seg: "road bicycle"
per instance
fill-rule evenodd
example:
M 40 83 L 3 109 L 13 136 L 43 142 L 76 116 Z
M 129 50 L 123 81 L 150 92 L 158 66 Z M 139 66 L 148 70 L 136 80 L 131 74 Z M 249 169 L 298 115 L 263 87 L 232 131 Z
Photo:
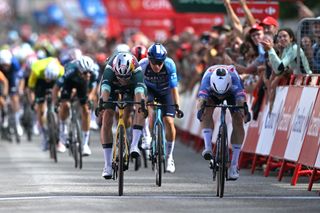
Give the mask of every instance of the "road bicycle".
M 228 169 L 227 169 L 230 165 L 230 159 L 228 145 L 228 140 L 227 125 L 225 120 L 226 116 L 226 110 L 229 109 L 234 109 L 234 110 L 243 108 L 245 109 L 245 113 L 247 113 L 246 110 L 247 110 L 245 106 L 240 106 L 223 104 L 215 105 L 209 105 L 205 104 L 204 107 L 206 107 L 221 108 L 220 121 L 219 129 L 216 143 L 215 152 L 215 153 L 213 157 L 214 158 L 209 161 L 209 167 L 212 171 L 213 178 L 214 182 L 217 178 L 216 185 L 217 189 L 217 193 L 216 195 L 221 198 L 223 197 L 224 193 L 224 191 L 225 181 L 228 180 Z
M 154 119 L 152 131 L 152 138 L 151 147 L 150 158 L 152 165 L 152 169 L 155 173 L 156 179 L 156 185 L 161 186 L 162 182 L 162 173 L 166 172 L 166 158 L 167 160 L 166 151 L 165 129 L 162 118 L 162 109 L 160 109 L 164 106 L 177 106 L 175 105 L 171 105 L 161 104 L 157 102 L 152 102 L 154 103 L 147 103 L 147 106 L 153 107 L 154 109 Z M 176 108 L 177 115 L 178 119 L 183 117 L 183 112 Z M 162 171 L 163 168 L 163 172 Z
M 59 131 L 58 120 L 54 110 L 54 107 L 52 101 L 52 94 L 51 89 L 47 89 L 49 90 L 46 90 L 46 94 L 45 98 L 47 106 L 47 110 L 46 114 L 48 133 L 48 141 L 50 158 L 53 159 L 56 164 L 58 160 L 57 157 L 57 146 L 59 139 Z
M 129 101 L 123 100 L 124 95 L 122 91 L 115 91 L 118 95 L 118 101 L 109 101 L 103 102 L 101 107 L 97 107 L 96 114 L 97 116 L 101 110 L 106 109 L 105 104 L 109 103 L 117 105 L 118 111 L 118 122 L 116 130 L 115 144 L 113 144 L 112 151 L 113 155 L 112 162 L 112 167 L 113 171 L 112 180 L 118 180 L 118 192 L 119 196 L 123 196 L 124 175 L 124 171 L 129 169 L 129 143 L 125 125 L 124 116 L 124 110 L 126 106 L 136 104 L 141 106 L 138 112 L 143 112 L 147 117 L 147 111 L 145 108 L 145 103 L 143 99 L 141 102 Z
M 69 153 L 71 154 L 74 159 L 74 164 L 75 168 L 83 169 L 82 168 L 83 164 L 82 153 L 82 137 L 81 122 L 81 117 L 79 113 L 78 114 L 79 108 L 78 101 L 76 97 L 75 96 L 70 99 L 71 108 L 70 106 L 70 115 L 71 113 L 70 121 L 68 124 L 68 130 L 67 145 L 69 149 Z

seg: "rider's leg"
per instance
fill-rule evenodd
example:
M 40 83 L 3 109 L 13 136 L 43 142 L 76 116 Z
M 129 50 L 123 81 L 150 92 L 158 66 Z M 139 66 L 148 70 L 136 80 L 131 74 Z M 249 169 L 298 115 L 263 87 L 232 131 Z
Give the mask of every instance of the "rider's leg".
M 104 167 L 102 175 L 105 179 L 110 179 L 112 176 L 112 150 L 113 140 L 112 127 L 113 123 L 114 111 L 110 109 L 107 109 L 102 112 L 103 114 L 99 116 L 102 116 L 102 126 L 100 132 L 100 136 L 101 140 L 100 141 L 102 145 L 103 149 L 105 166 Z

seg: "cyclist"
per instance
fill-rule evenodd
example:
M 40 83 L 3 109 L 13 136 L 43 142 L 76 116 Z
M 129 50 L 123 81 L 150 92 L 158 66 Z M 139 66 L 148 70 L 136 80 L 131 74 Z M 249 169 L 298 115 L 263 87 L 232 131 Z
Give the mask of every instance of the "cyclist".
M 23 135 L 23 129 L 20 122 L 20 103 L 19 92 L 23 83 L 23 80 L 24 74 L 22 70 L 19 62 L 17 58 L 12 55 L 11 51 L 7 49 L 2 49 L 4 50 L 0 50 L 0 69 L 5 76 L 8 80 L 9 84 L 9 88 L 10 102 L 11 102 L 13 111 L 18 134 L 21 136 Z
M 66 144 L 66 137 L 67 131 L 66 120 L 69 116 L 70 107 L 69 102 L 70 98 L 75 95 L 73 90 L 76 90 L 76 94 L 79 100 L 81 107 L 82 130 L 83 152 L 82 150 L 83 156 L 87 156 L 91 155 L 91 150 L 89 146 L 89 136 L 90 114 L 88 100 L 92 100 L 94 96 L 95 88 L 97 85 L 97 81 L 98 73 L 96 69 L 95 64 L 92 58 L 88 56 L 83 55 L 78 59 L 72 61 L 65 65 L 65 71 L 64 75 L 57 80 L 53 88 L 52 99 L 54 104 L 58 105 L 57 99 L 58 93 L 61 89 L 59 112 L 59 116 L 60 120 L 59 129 L 60 134 L 59 137 L 63 144 Z
M 202 155 L 205 160 L 209 160 L 213 158 L 212 147 L 212 136 L 214 125 L 212 117 L 214 108 L 203 108 L 204 104 L 214 105 L 219 104 L 226 100 L 229 105 L 235 105 L 244 106 L 246 98 L 246 96 L 243 85 L 237 71 L 233 65 L 214 65 L 207 69 L 201 81 L 200 89 L 198 95 L 197 107 L 198 109 L 197 117 L 201 122 L 202 133 L 205 144 L 205 148 L 202 153 Z M 235 180 L 239 177 L 238 164 L 239 155 L 245 132 L 243 122 L 245 113 L 241 110 L 232 110 L 231 108 L 232 124 L 233 128 L 231 136 L 232 152 L 233 150 L 231 165 L 228 172 L 229 178 Z
M 166 171 L 171 173 L 175 172 L 175 166 L 173 156 L 174 146 L 176 135 L 176 130 L 174 124 L 174 120 L 176 109 L 179 113 L 177 115 L 182 117 L 183 113 L 179 109 L 179 103 L 178 82 L 176 68 L 174 61 L 171 58 L 167 57 L 167 52 L 165 48 L 162 44 L 158 43 L 154 43 L 149 47 L 148 52 L 148 57 L 140 61 L 141 68 L 144 74 L 145 82 L 148 92 L 148 102 L 152 102 L 156 98 L 158 103 L 169 105 L 163 107 L 162 110 L 166 132 L 166 138 L 167 164 Z M 146 140 L 146 142 L 150 142 L 152 140 Z M 146 147 L 150 147 L 150 145 L 146 145 Z
M 125 93 L 124 98 L 126 100 L 131 100 L 140 101 L 145 98 L 146 91 L 146 87 L 143 81 L 143 75 L 137 59 L 129 52 L 118 52 L 114 58 L 109 59 L 108 64 L 107 64 L 101 81 L 100 98 L 100 104 L 106 101 L 117 100 L 115 90 L 120 90 Z M 106 179 L 110 179 L 112 176 L 112 147 L 113 139 L 112 130 L 113 120 L 115 113 L 115 105 L 107 103 L 103 108 L 107 108 L 102 112 L 102 114 L 101 142 L 104 152 L 104 156 L 105 164 L 102 175 Z M 130 154 L 132 158 L 138 158 L 140 154 L 138 148 L 138 144 L 144 124 L 144 117 L 142 112 L 140 112 L 139 107 L 135 107 L 136 110 L 134 115 L 132 135 L 132 142 L 130 148 Z M 133 107 L 126 107 L 124 113 L 125 126 L 128 128 L 129 118 Z
M 31 67 L 31 73 L 28 80 L 28 95 L 30 103 L 34 103 L 38 106 L 35 109 L 37 115 L 37 119 L 40 130 L 40 134 L 42 135 L 42 150 L 45 151 L 48 149 L 48 129 L 45 128 L 44 121 L 44 117 L 46 109 L 45 100 L 46 91 L 52 88 L 56 80 L 64 74 L 64 67 L 60 63 L 57 58 L 49 57 L 44 59 L 38 60 L 33 63 Z M 59 143 L 57 147 L 57 151 L 64 152 L 65 150 L 64 144 Z
M 145 123 L 142 134 L 142 142 L 141 147 L 144 149 L 150 149 L 151 140 L 152 140 L 151 134 L 149 128 L 149 118 L 146 118 L 145 121 Z M 142 60 L 142 59 L 147 57 L 147 49 L 145 46 L 141 45 L 135 45 L 135 46 L 131 48 L 131 53 L 136 57 L 138 61 Z

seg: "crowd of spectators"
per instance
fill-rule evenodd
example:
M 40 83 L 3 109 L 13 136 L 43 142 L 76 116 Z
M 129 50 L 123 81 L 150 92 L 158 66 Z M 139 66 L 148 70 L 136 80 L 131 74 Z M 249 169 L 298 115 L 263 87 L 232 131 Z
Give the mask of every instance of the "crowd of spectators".
M 198 35 L 191 26 L 186 28 L 181 34 L 171 36 L 163 42 L 168 51 L 168 56 L 172 58 L 176 64 L 181 85 L 180 92 L 191 91 L 196 84 L 200 81 L 206 68 L 215 64 L 233 64 L 241 75 L 247 92 L 254 98 L 253 105 L 254 117 L 255 119 L 264 95 L 271 101 L 274 99 L 276 85 L 288 83 L 290 74 L 303 74 L 320 73 L 320 18 L 313 21 L 304 26 L 302 35 L 297 42 L 296 32 L 289 28 L 282 28 L 277 20 L 271 17 L 266 17 L 262 20 L 255 20 L 248 7 L 245 0 L 239 0 L 245 14 L 245 20 L 243 24 L 232 8 L 229 0 L 224 0 L 228 19 L 229 25 L 215 26 Z M 142 45 L 147 47 L 154 42 L 140 32 L 130 32 L 116 38 L 109 38 L 105 30 L 93 30 L 89 28 L 75 32 L 71 32 L 65 29 L 52 28 L 41 33 L 36 33 L 28 25 L 20 27 L 19 31 L 10 31 L 5 42 L 15 53 L 15 46 L 19 46 L 16 51 L 22 61 L 27 57 L 20 51 L 23 45 L 17 45 L 24 42 L 29 44 L 39 53 L 44 53 L 48 56 L 59 56 L 64 49 L 76 47 L 81 49 L 86 54 L 93 56 L 102 69 L 105 61 L 117 44 L 125 43 L 132 47 L 136 45 Z M 299 17 L 314 17 L 312 11 L 300 2 L 296 2 L 299 9 Z

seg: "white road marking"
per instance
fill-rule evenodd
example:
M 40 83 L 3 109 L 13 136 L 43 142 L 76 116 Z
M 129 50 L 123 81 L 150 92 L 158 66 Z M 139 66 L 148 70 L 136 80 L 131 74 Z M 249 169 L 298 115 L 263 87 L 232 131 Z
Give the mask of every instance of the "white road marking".
M 210 195 L 188 196 L 189 195 L 184 196 L 176 195 L 178 196 L 172 195 L 168 195 L 164 196 L 160 195 L 126 195 L 122 196 L 112 195 L 107 195 L 103 196 L 101 195 L 97 196 L 93 195 L 55 195 L 51 196 L 20 196 L 4 197 L 0 197 L 0 201 L 4 201 L 27 200 L 34 200 L 57 199 L 67 199 L 65 198 L 74 199 L 150 199 L 182 199 L 180 200 L 189 199 L 214 199 L 212 198 L 220 199 L 220 198 Z M 230 199 L 249 200 L 253 199 L 260 200 L 260 199 L 267 200 L 320 200 L 320 196 L 226 196 L 221 199 Z

